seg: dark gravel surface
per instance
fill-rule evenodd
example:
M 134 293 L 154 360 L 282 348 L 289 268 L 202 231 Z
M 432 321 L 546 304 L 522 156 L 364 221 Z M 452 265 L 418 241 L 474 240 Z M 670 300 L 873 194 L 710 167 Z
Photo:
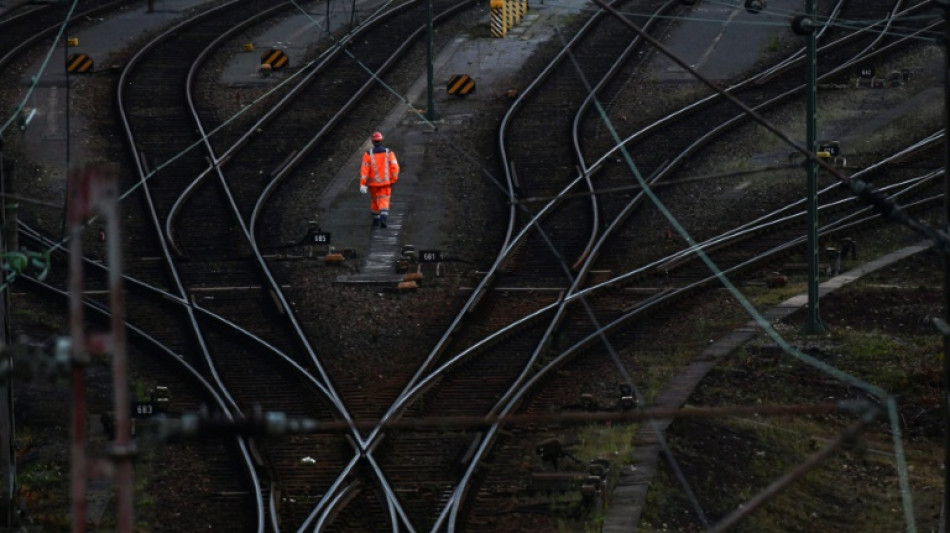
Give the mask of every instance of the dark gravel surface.
M 320 348 L 337 355 L 329 360 L 334 369 L 359 379 L 378 379 L 408 360 L 419 359 L 439 335 L 462 300 L 459 288 L 475 282 L 475 268 L 490 261 L 496 252 L 500 227 L 498 197 L 492 185 L 474 177 L 494 167 L 494 124 L 509 102 L 500 94 L 481 110 L 468 129 L 439 137 L 442 153 L 452 145 L 477 156 L 478 166 L 459 160 L 434 159 L 426 163 L 432 172 L 459 180 L 443 184 L 446 190 L 456 191 L 465 182 L 464 195 L 447 195 L 448 209 L 458 221 L 458 254 L 473 263 L 452 266 L 447 277 L 427 280 L 419 291 L 407 295 L 332 285 L 336 276 L 354 267 L 288 263 L 280 273 L 300 282 L 295 301 L 311 335 L 322 340 Z M 68 471 L 68 413 L 63 407 L 69 396 L 67 384 L 38 382 L 17 386 L 18 462 L 22 474 L 19 497 L 28 520 L 48 531 L 67 531 Z M 931 257 L 908 262 L 878 276 L 877 283 L 900 286 L 841 291 L 823 302 L 824 318 L 837 329 L 901 337 L 928 334 L 927 317 L 941 312 L 935 289 L 940 279 L 921 279 L 920 272 L 935 272 L 939 266 Z M 137 511 L 142 531 L 162 531 L 167 520 L 191 531 L 213 527 L 213 519 L 192 511 L 183 514 L 181 504 L 192 504 L 203 496 L 202 478 L 190 447 L 162 448 L 137 466 Z M 717 513 L 727 512 L 734 504 L 751 456 L 763 449 L 752 435 L 735 436 L 735 429 L 691 421 L 673 429 L 675 450 L 693 478 L 716 480 L 700 486 L 704 501 L 717 501 Z M 906 433 L 928 451 L 939 436 L 934 359 L 907 373 L 908 392 L 904 412 L 910 421 Z M 720 405 L 747 400 L 785 380 L 786 375 L 770 375 L 756 361 L 737 361 L 728 370 L 710 376 L 709 385 L 690 402 Z M 38 343 L 66 330 L 64 310 L 13 291 L 14 329 Z M 645 530 L 684 531 L 695 529 L 695 522 L 678 496 L 659 502 Z M 681 213 L 696 213 L 696 217 L 682 220 L 690 228 L 700 228 L 714 217 L 706 199 L 719 185 L 700 185 L 688 195 L 670 199 Z M 336 139 L 340 153 L 352 153 L 373 126 L 373 117 L 388 110 L 390 104 L 381 98 L 377 106 L 369 106 Z M 721 294 L 684 312 L 689 320 L 672 319 L 654 328 L 672 339 L 678 329 L 721 313 Z M 123 159 L 108 113 L 102 111 L 91 124 L 104 159 Z M 106 366 L 90 367 L 90 412 L 103 412 L 111 401 Z M 824 386 L 820 377 L 799 371 L 801 390 L 811 395 L 840 394 L 839 384 Z M 104 77 L 77 89 L 77 99 L 106 100 L 110 78 Z M 711 156 L 727 160 L 743 146 L 754 146 L 759 139 L 750 135 L 730 139 Z M 558 524 L 515 516 L 504 526 L 536 531 L 558 531 Z M 618 114 L 645 113 L 657 103 L 633 98 L 615 103 Z M 23 184 L 42 184 L 51 174 L 40 165 L 22 164 Z M 58 229 L 57 210 L 48 208 L 34 217 L 53 233 Z M 29 190 L 29 195 L 61 201 L 62 190 L 46 186 Z M 876 477 L 877 464 L 864 465 L 852 478 L 856 485 Z M 768 201 L 765 195 L 776 190 L 764 182 L 755 184 L 748 198 Z M 372 326 L 395 315 L 403 327 L 379 331 Z M 893 108 L 892 94 L 872 96 L 881 110 Z M 405 88 L 414 78 L 408 71 L 392 80 L 396 88 Z M 658 237 L 667 228 L 661 220 L 650 227 Z M 763 469 L 762 483 L 772 479 L 781 472 Z M 861 502 L 837 502 L 843 514 Z M 102 447 L 102 434 L 93 430 L 93 447 Z M 614 388 L 612 379 L 601 379 L 604 392 Z M 104 525 L 111 521 L 107 504 L 101 512 Z M 909 240 L 906 233 L 893 238 L 896 245 Z M 804 523 L 793 528 L 760 530 L 809 530 Z M 765 453 L 783 453 L 783 449 L 772 445 Z M 925 498 L 920 505 L 929 512 L 932 501 Z M 287 206 L 291 210 L 306 210 L 307 205 Z M 732 391 L 733 396 L 716 394 L 719 389 Z M 846 132 L 847 124 L 835 124 L 834 128 Z M 329 162 L 318 173 L 334 169 Z M 533 65 L 526 65 L 524 75 L 529 75 Z M 822 531 L 843 530 L 834 525 Z M 885 505 L 898 506 L 891 498 Z M 790 398 L 771 397 L 776 402 Z

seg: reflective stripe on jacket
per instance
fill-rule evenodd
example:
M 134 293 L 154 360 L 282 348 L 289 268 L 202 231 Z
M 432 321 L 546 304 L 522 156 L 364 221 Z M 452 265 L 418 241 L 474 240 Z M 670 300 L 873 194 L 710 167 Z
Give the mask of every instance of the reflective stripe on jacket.
M 398 181 L 399 173 L 399 165 L 395 155 L 390 149 L 384 149 L 379 152 L 370 150 L 364 153 L 362 162 L 360 182 L 360 186 L 367 185 L 368 187 L 394 185 Z

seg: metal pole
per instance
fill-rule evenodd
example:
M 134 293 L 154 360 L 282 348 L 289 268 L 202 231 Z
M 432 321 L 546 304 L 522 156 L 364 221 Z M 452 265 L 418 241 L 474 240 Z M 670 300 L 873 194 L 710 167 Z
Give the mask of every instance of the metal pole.
M 3 487 L 0 491 L 3 500 L 0 504 L 0 530 L 13 528 L 14 522 L 14 498 L 16 487 L 15 428 L 13 378 L 9 377 L 0 382 L 0 432 L 2 440 L 0 444 L 0 472 L 3 478 Z M 4 252 L 9 251 L 8 231 L 9 225 L 7 206 L 12 200 L 6 198 L 10 189 L 5 171 L 6 161 L 4 160 L 3 141 L 0 137 L 0 192 L 4 193 L 0 200 L 5 205 L 1 213 L 3 230 L 0 234 L 0 249 Z M 0 298 L 0 314 L 2 338 L 2 346 L 10 346 L 9 307 L 9 290 L 5 290 Z M 12 367 L 12 355 L 8 352 L 3 356 L 6 364 Z
M 124 328 L 125 312 L 125 297 L 122 274 L 120 228 L 117 205 L 117 172 L 108 168 L 104 185 L 103 204 L 101 210 L 108 222 L 107 247 L 111 316 L 112 361 L 114 405 L 116 424 L 115 442 L 113 451 L 115 463 L 116 489 L 118 497 L 117 532 L 130 533 L 134 530 L 133 509 L 133 474 L 132 469 L 133 445 L 131 439 L 130 399 L 128 387 L 128 376 L 125 332 Z
M 69 188 L 71 180 L 69 179 L 70 155 L 70 97 L 70 76 L 68 68 L 69 63 L 68 59 L 69 55 L 68 34 L 68 17 L 67 19 L 64 31 L 64 68 L 63 72 L 65 81 L 65 147 L 66 183 L 66 202 L 69 203 Z M 62 238 L 66 236 L 67 220 L 68 207 L 64 211 L 62 221 L 61 234 Z
M 950 321 L 950 258 L 946 252 L 943 255 L 944 282 L 943 295 L 944 318 L 941 332 L 943 336 L 943 367 L 945 395 L 943 408 L 944 412 L 944 484 L 942 514 L 940 525 L 940 532 L 950 531 L 950 334 L 947 330 L 947 325 Z M 950 125 L 950 68 L 950 10 L 950 0 L 936 0 L 937 4 L 944 9 L 945 26 L 943 44 L 945 48 L 944 87 L 944 115 L 945 129 Z M 945 154 L 944 227 L 945 232 L 950 226 L 950 140 L 945 134 L 944 143 Z
M 819 289 L 818 277 L 819 257 L 817 199 L 817 163 L 812 157 L 806 160 L 807 176 L 807 243 L 808 293 L 808 314 L 805 330 L 805 334 L 819 334 L 827 332 L 819 316 Z M 807 38 L 806 136 L 806 147 L 812 155 L 817 152 L 816 126 L 816 91 L 817 49 L 815 32 L 811 31 Z M 806 9 L 809 16 L 814 20 L 815 14 L 815 0 L 807 0 Z
M 87 510 L 86 490 L 88 465 L 85 452 L 86 426 L 85 398 L 86 390 L 84 375 L 85 370 L 84 365 L 88 358 L 85 352 L 84 341 L 85 337 L 82 301 L 83 285 L 82 238 L 82 218 L 86 206 L 84 196 L 78 193 L 83 191 L 78 172 L 72 171 L 70 175 L 67 198 L 70 237 L 69 248 L 69 285 L 70 291 L 69 306 L 70 310 L 69 321 L 70 352 L 72 361 L 71 380 L 72 389 L 71 454 L 71 516 L 73 533 L 82 533 L 86 532 Z
M 433 77 L 434 79 L 433 68 L 433 4 L 432 0 L 426 0 L 426 6 L 427 56 L 427 101 L 426 118 L 431 121 L 439 120 L 439 115 L 435 109 L 434 100 Z

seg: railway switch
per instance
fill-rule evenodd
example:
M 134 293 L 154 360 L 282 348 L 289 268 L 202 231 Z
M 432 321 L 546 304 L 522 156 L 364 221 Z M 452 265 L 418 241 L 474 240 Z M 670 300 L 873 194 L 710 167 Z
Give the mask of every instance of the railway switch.
M 584 410 L 591 412 L 597 411 L 598 405 L 594 398 L 592 394 L 588 393 L 583 393 L 581 396 L 581 405 Z
M 818 144 L 818 157 L 837 157 L 841 155 L 840 141 L 820 141 Z M 827 154 L 822 156 L 822 153 Z
M 757 14 L 767 7 L 767 3 L 763 0 L 745 0 L 744 5 L 746 11 L 752 14 Z
M 787 285 L 788 281 L 787 276 L 783 275 L 779 272 L 772 272 L 766 277 L 765 281 L 767 288 L 778 288 Z
M 605 480 L 609 471 L 610 464 L 609 460 L 605 459 L 594 459 L 589 462 L 588 467 L 588 475 L 596 476 Z
M 625 411 L 633 409 L 637 406 L 637 401 L 633 394 L 633 387 L 629 384 L 625 383 L 620 385 L 620 407 Z
M 536 453 L 542 461 L 552 464 L 553 468 L 556 470 L 558 466 L 558 460 L 563 454 L 563 450 L 560 441 L 556 439 L 548 439 L 536 445 Z
M 853 238 L 847 237 L 842 239 L 840 243 L 840 249 L 841 257 L 845 259 L 849 258 L 853 260 L 857 260 L 856 248 L 856 244 Z
M 161 411 L 166 412 L 170 403 L 170 396 L 167 386 L 156 386 L 151 393 L 152 401 L 154 401 Z
M 832 246 L 829 246 L 824 249 L 826 259 L 829 263 L 827 269 L 827 274 L 830 276 L 835 276 L 839 274 L 840 270 L 841 253 L 838 249 Z
M 581 494 L 586 504 L 590 505 L 599 497 L 605 493 L 607 488 L 607 475 L 609 471 L 609 461 L 602 459 L 596 459 L 588 462 L 587 475 L 581 486 Z
M 593 477 L 587 477 L 582 484 L 580 488 L 581 495 L 586 505 L 592 504 L 596 498 L 596 497 L 600 495 L 600 486 L 601 484 L 599 478 Z
M 558 470 L 558 462 L 561 457 L 566 457 L 577 463 L 581 463 L 577 458 L 565 451 L 561 441 L 555 438 L 551 438 L 543 441 L 537 444 L 535 449 L 536 453 L 543 462 L 550 463 L 554 470 Z

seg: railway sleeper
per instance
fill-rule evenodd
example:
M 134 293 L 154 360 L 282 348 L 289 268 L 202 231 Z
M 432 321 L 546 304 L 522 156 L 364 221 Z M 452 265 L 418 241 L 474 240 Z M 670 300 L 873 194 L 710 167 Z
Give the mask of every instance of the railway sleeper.
M 557 498 L 557 502 L 565 507 L 565 509 L 580 510 L 589 509 L 602 506 L 607 492 L 606 476 L 577 472 L 563 473 L 536 473 L 532 475 L 530 493 L 536 497 L 540 496 L 552 498 Z

